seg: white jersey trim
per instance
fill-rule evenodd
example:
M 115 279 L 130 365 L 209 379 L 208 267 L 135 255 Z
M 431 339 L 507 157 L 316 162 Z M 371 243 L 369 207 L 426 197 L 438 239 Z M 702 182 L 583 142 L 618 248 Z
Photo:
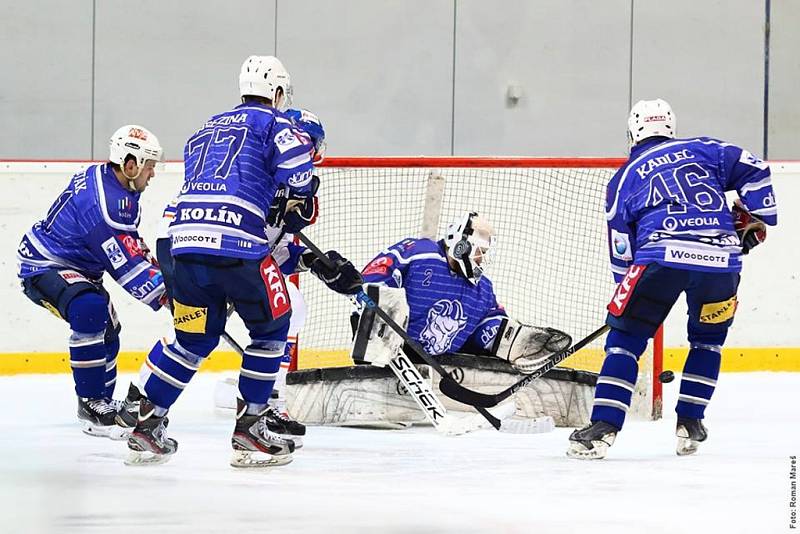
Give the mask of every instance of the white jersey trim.
M 421 253 L 415 254 L 407 258 L 402 257 L 397 251 L 390 249 L 384 250 L 384 254 L 390 254 L 394 256 L 397 260 L 399 264 L 404 265 L 416 260 L 429 259 L 435 259 L 446 263 L 448 261 L 439 253 Z
M 85 271 L 83 269 L 59 257 L 52 255 L 43 245 L 30 230 L 25 235 L 34 246 L 37 252 L 56 266 L 60 266 L 62 265 L 73 269 L 79 272 Z M 25 262 L 36 261 L 26 259 Z
M 187 231 L 209 232 L 241 238 L 249 240 L 259 244 L 268 244 L 267 240 L 244 231 L 219 225 L 203 224 L 182 224 L 169 227 L 169 237 L 176 233 L 189 232 Z
M 107 209 L 106 196 L 102 178 L 101 165 L 97 165 L 94 170 L 95 178 L 98 194 L 98 198 L 102 214 L 106 224 L 115 229 L 134 232 L 138 231 L 138 226 L 141 216 L 141 206 L 137 201 L 137 215 L 133 224 L 129 225 L 116 222 L 110 216 Z

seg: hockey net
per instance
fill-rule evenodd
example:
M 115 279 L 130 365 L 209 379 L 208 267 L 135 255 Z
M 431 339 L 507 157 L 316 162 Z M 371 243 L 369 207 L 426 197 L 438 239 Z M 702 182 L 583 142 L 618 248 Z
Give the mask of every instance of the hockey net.
M 323 250 L 336 249 L 361 269 L 380 251 L 406 237 L 440 237 L 449 223 L 466 210 L 478 211 L 494 225 L 497 236 L 497 252 L 488 273 L 493 282 L 499 301 L 513 318 L 525 323 L 559 328 L 579 340 L 603 324 L 607 305 L 615 287 L 609 269 L 607 235 L 604 211 L 605 186 L 623 160 L 603 159 L 399 158 L 329 158 L 318 171 L 321 179 L 319 220 L 305 232 Z M 351 336 L 349 317 L 353 307 L 347 299 L 330 291 L 306 272 L 300 281 L 309 316 L 300 334 L 298 368 L 307 368 L 352 365 L 349 355 Z M 659 337 L 641 358 L 634 413 L 649 419 L 660 416 L 661 402 L 660 383 L 655 378 L 662 364 Z M 603 338 L 562 363 L 567 367 L 598 372 L 603 359 Z

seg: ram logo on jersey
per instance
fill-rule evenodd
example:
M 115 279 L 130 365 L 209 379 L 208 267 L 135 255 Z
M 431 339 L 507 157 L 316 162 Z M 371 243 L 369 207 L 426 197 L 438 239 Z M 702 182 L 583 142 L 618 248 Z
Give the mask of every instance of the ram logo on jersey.
M 440 354 L 449 350 L 453 341 L 460 331 L 464 329 L 467 323 L 467 318 L 464 313 L 462 303 L 457 300 L 442 299 L 434 303 L 428 313 L 426 327 L 420 332 L 419 339 L 428 354 Z

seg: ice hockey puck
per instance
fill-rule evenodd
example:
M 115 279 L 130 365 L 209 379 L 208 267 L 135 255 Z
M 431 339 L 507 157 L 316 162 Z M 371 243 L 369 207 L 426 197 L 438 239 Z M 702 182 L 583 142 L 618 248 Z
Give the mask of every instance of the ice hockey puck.
M 666 371 L 661 372 L 658 377 L 660 382 L 663 383 L 668 383 L 673 381 L 675 377 L 674 373 L 673 372 L 669 370 L 664 370 Z

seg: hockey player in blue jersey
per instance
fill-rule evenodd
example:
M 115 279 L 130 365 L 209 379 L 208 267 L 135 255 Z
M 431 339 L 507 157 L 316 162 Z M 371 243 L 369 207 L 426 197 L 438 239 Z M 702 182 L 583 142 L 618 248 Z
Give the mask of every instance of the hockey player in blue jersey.
M 135 422 L 113 397 L 120 328 L 111 301 L 102 281 L 103 274 L 108 273 L 132 296 L 156 310 L 162 306 L 164 289 L 161 272 L 145 256 L 138 232 L 140 213 L 139 197 L 155 174 L 154 165 L 162 159 L 163 151 L 156 137 L 142 126 L 130 125 L 119 129 L 111 136 L 109 162 L 101 165 L 92 165 L 72 178 L 69 184 L 52 205 L 44 219 L 38 222 L 24 235 L 18 249 L 19 273 L 26 296 L 69 324 L 72 331 L 69 341 L 70 364 L 78 398 L 78 417 L 88 434 L 123 439 L 126 433 L 119 426 L 131 427 Z
M 610 327 L 605 346 L 606 355 L 597 384 L 590 425 L 572 433 L 567 456 L 591 460 L 604 457 L 622 427 L 636 381 L 639 356 L 682 292 L 686 294 L 688 309 L 687 331 L 690 349 L 683 371 L 677 407 L 677 455 L 693 454 L 708 435 L 702 421 L 718 380 L 722 348 L 735 314 L 742 257 L 766 238 L 766 225 L 777 224 L 777 211 L 768 165 L 741 147 L 710 138 L 675 139 L 675 115 L 664 100 L 640 101 L 632 109 L 627 123 L 631 148 L 630 160 L 612 177 L 607 190 L 606 207 L 611 268 L 618 286 L 608 308 L 607 323 Z M 739 198 L 729 210 L 724 193 L 735 190 Z
M 532 372 L 543 364 L 551 354 L 568 347 L 571 341 L 569 335 L 554 329 L 524 325 L 509 317 L 498 303 L 492 283 L 485 274 L 495 250 L 495 236 L 492 226 L 475 212 L 466 212 L 449 226 L 443 239 L 438 241 L 409 238 L 391 246 L 377 256 L 363 269 L 362 275 L 372 297 L 377 297 L 377 303 L 401 325 L 406 324 L 408 333 L 429 354 L 434 355 L 455 352 L 492 355 L 506 360 L 522 372 Z M 402 345 L 402 340 L 368 310 L 361 313 L 357 328 L 353 354 L 354 360 L 368 362 L 380 366 L 387 365 Z
M 166 414 L 196 372 L 203 359 L 216 347 L 226 322 L 226 308 L 229 300 L 249 331 L 251 340 L 243 352 L 236 420 L 231 442 L 234 451 L 231 463 L 234 467 L 262 467 L 289 463 L 295 445 L 269 431 L 263 418 L 285 348 L 291 305 L 282 272 L 270 252 L 265 226 L 282 226 L 291 234 L 309 224 L 301 208 L 312 202 L 319 182 L 313 174 L 311 152 L 313 147 L 306 136 L 298 132 L 284 112 L 291 98 L 290 76 L 278 59 L 271 56 L 250 56 L 242 65 L 239 80 L 242 103 L 229 111 L 211 117 L 187 142 L 185 149 L 185 179 L 169 231 L 174 265 L 173 310 L 176 340 L 164 347 L 159 343 L 147 359 L 155 365 L 143 386 L 145 397 L 140 401 L 138 422 L 129 439 L 129 464 L 164 462 L 177 450 L 177 441 L 166 436 Z
M 285 385 L 286 374 L 291 361 L 292 346 L 296 341 L 296 337 L 305 315 L 305 306 L 301 292 L 289 281 L 286 287 L 290 294 L 292 309 L 286 347 L 276 379 L 274 388 L 264 418 L 269 430 L 294 442 L 296 448 L 300 448 L 306 429 L 302 424 L 289 418 L 282 398 L 278 389 Z M 282 226 L 267 226 L 266 237 L 273 257 L 280 267 L 281 272 L 286 276 L 315 266 L 314 274 L 322 273 L 315 267 L 323 265 L 315 263 L 316 258 L 302 246 L 295 244 L 292 235 L 283 230 Z M 163 272 L 167 294 L 171 296 L 174 277 L 174 264 L 168 232 L 170 223 L 174 220 L 178 200 L 176 197 L 164 209 L 156 241 L 157 258 Z M 316 115 L 305 109 L 289 109 L 286 114 L 298 129 L 298 134 L 305 134 L 313 147 L 311 158 L 315 165 L 323 161 L 326 146 L 324 128 Z M 220 382 L 217 387 L 219 397 L 217 406 L 223 408 L 235 408 L 238 389 L 238 379 L 229 378 Z M 318 212 L 318 200 L 316 195 L 298 206 L 298 215 L 313 225 Z M 147 358 L 140 369 L 141 382 L 145 384 L 156 364 Z M 127 400 L 132 405 L 139 402 L 141 391 L 132 384 Z M 163 349 L 157 346 L 150 354 L 153 358 L 163 353 Z M 356 268 L 349 266 L 354 272 Z M 159 345 L 164 341 L 158 340 Z

